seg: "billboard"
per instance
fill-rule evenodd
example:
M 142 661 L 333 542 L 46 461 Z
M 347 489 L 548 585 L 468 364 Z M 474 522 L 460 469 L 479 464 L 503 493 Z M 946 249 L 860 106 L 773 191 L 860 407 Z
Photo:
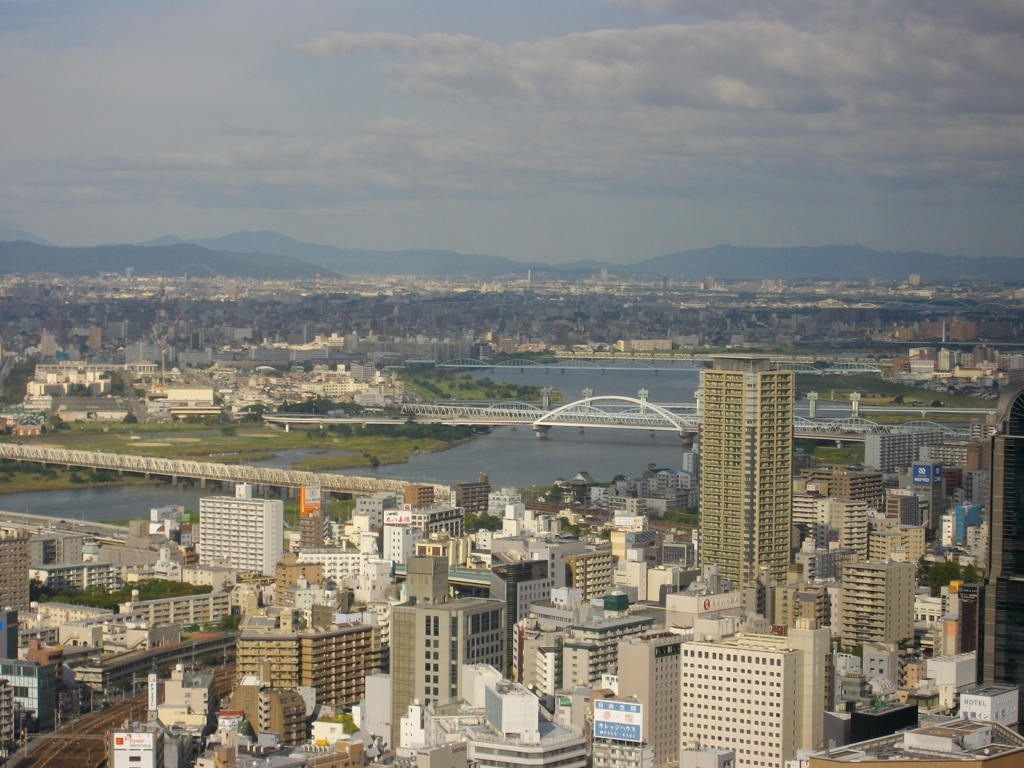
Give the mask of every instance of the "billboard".
M 154 733 L 150 732 L 115 732 L 114 737 L 115 749 L 124 750 L 136 750 L 153 751 L 154 747 Z
M 942 480 L 942 466 L 937 464 L 915 464 L 913 467 L 913 484 L 916 486 L 929 486 L 935 484 L 940 484 Z
M 384 512 L 384 525 L 389 525 L 408 526 L 412 524 L 412 514 L 411 510 L 406 510 L 388 510 Z
M 314 514 L 320 511 L 321 507 L 321 486 L 301 486 L 300 491 L 300 499 L 299 506 L 301 515 L 306 516 Z
M 642 742 L 643 704 L 610 700 L 597 700 L 594 704 L 594 737 L 638 743 Z

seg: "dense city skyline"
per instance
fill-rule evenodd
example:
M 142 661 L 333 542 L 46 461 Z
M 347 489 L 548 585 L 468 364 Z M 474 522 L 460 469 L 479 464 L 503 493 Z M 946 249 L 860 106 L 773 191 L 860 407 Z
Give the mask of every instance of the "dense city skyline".
M 214 238 L 239 229 L 274 229 L 305 241 L 374 249 L 434 248 L 556 263 L 591 257 L 626 264 L 664 253 L 719 244 L 785 246 L 840 242 L 972 256 L 1017 256 L 1021 237 L 1020 73 L 1022 13 L 1010 4 L 989 2 L 946 8 L 927 3 L 734 3 L 623 1 L 481 7 L 465 2 L 273 5 L 175 3 L 162 7 L 8 3 L 0 8 L 0 63 L 11 76 L 0 85 L 6 151 L 0 161 L 0 227 L 23 229 L 61 246 L 146 240 L 164 235 Z

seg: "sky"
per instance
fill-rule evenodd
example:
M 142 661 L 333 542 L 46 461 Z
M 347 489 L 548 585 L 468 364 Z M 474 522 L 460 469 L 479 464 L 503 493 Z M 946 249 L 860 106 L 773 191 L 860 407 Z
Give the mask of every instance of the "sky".
M 0 0 L 0 227 L 18 227 L 60 246 L 143 241 L 165 235 L 203 239 L 242 230 L 273 230 L 307 242 L 383 250 L 428 248 L 558 263 L 583 259 L 628 263 L 667 253 L 722 244 L 778 247 L 848 242 L 885 250 L 1016 257 L 1024 253 L 1024 5 L 1020 0 L 516 0 L 512 2 L 388 0 L 185 2 Z

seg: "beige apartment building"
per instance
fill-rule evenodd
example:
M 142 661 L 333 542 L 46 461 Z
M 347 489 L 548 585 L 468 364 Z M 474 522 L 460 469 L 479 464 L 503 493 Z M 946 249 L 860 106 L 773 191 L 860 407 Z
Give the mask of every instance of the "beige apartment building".
M 752 355 L 713 355 L 713 368 L 701 372 L 701 520 L 700 567 L 717 564 L 721 576 L 740 588 L 756 581 L 761 567 L 767 568 L 774 583 L 785 583 L 789 559 L 792 483 L 794 372 L 774 369 L 769 357 Z
M 364 676 L 379 672 L 381 667 L 381 649 L 375 626 L 361 624 L 348 624 L 299 630 L 288 627 L 260 627 L 251 623 L 239 632 L 236 648 L 237 680 L 254 677 L 275 689 L 293 689 L 304 685 L 315 689 L 317 702 L 336 707 L 353 706 L 365 695 Z
M 603 548 L 582 553 L 565 556 L 566 582 L 567 586 L 583 591 L 583 600 L 603 597 L 610 591 L 613 581 L 613 556 L 610 548 Z
M 910 563 L 916 565 L 924 555 L 926 551 L 926 529 L 922 526 L 915 526 L 893 525 L 872 530 L 869 535 L 869 550 L 868 559 L 872 561 L 884 561 L 891 560 Z
M 868 642 L 895 644 L 914 637 L 914 622 L 915 566 L 909 563 L 889 561 L 848 563 L 844 567 L 842 576 L 840 628 L 842 646 L 851 647 Z

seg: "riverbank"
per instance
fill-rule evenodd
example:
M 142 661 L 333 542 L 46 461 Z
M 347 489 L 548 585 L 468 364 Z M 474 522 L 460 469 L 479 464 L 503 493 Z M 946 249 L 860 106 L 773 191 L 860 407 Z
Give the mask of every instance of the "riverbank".
M 5 495 L 46 490 L 56 491 L 153 484 L 158 481 L 131 475 L 119 475 L 113 472 L 88 470 L 84 468 L 44 468 L 39 465 L 26 464 L 0 459 L 0 496 Z

